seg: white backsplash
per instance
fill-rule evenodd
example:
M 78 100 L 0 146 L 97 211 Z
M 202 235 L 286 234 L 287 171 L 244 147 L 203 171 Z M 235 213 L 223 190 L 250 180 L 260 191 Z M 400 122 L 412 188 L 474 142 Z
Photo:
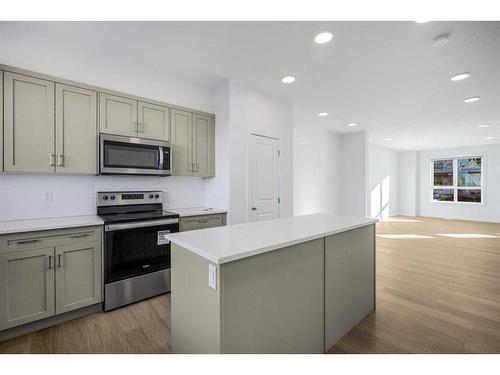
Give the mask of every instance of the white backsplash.
M 199 207 L 204 205 L 204 182 L 202 178 L 190 177 L 160 177 L 138 176 L 97 176 L 63 175 L 0 174 L 0 220 L 52 217 L 92 214 L 96 213 L 96 192 L 100 191 L 143 190 L 164 190 L 164 206 L 173 208 L 190 207 Z M 51 200 L 45 201 L 46 195 L 51 196 Z

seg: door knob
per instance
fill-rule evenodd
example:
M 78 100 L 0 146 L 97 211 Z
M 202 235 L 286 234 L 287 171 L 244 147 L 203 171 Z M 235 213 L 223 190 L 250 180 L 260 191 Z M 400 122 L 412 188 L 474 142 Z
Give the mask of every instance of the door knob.
M 252 207 L 253 212 L 254 211 L 258 209 L 256 207 Z

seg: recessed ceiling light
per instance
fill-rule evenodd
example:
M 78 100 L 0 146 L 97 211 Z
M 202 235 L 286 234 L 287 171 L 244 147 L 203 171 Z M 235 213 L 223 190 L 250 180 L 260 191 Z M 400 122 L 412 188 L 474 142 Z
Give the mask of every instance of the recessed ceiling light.
M 314 41 L 318 44 L 325 44 L 329 42 L 333 39 L 333 34 L 330 32 L 325 31 L 320 33 L 315 36 Z
M 414 22 L 417 22 L 415 23 L 422 24 L 427 23 L 431 21 L 422 20 L 418 20 Z
M 450 39 L 450 34 L 441 34 L 433 39 L 433 45 L 434 47 L 438 47 L 443 46 L 449 43 Z
M 322 112 L 318 113 L 319 118 L 320 117 L 323 117 L 328 116 L 328 112 Z
M 291 83 L 295 81 L 295 77 L 293 76 L 286 76 L 282 78 L 282 82 L 285 83 Z
M 348 126 L 350 127 L 354 127 L 358 125 L 355 123 L 349 123 Z
M 491 126 L 491 124 L 481 124 L 477 126 L 480 128 L 486 128 Z
M 451 76 L 451 81 L 460 81 L 466 79 L 470 77 L 470 73 L 465 73 L 467 72 L 463 73 L 457 74 L 452 77 Z
M 465 103 L 471 103 L 476 102 L 480 100 L 480 97 L 476 96 L 478 97 L 470 97 L 464 100 Z
M 494 140 L 494 137 L 493 136 L 489 136 L 484 138 L 487 140 Z
M 392 141 L 392 138 L 388 137 L 383 139 L 385 140 L 383 141 Z

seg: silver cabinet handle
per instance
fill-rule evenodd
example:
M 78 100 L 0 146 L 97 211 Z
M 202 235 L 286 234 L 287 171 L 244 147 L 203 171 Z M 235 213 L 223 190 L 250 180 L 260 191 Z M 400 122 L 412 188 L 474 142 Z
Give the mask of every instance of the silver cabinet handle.
M 63 154 L 59 154 L 58 157 L 58 165 L 59 167 L 63 167 L 64 165 L 64 156 Z
M 52 269 L 52 257 L 50 254 L 48 257 L 48 263 L 49 261 L 48 268 L 49 270 Z
M 61 260 L 61 254 L 58 254 L 58 267 L 61 268 L 61 263 L 62 265 Z
M 195 167 L 195 172 L 198 172 L 198 163 L 194 163 Z
M 38 239 L 32 239 L 28 240 L 25 240 L 17 241 L 17 244 L 21 244 L 19 245 L 26 244 L 35 243 L 41 241 Z
M 49 161 L 49 165 L 51 166 L 55 166 L 55 154 L 50 154 Z
M 77 234 L 69 236 L 72 238 L 80 238 L 87 237 L 91 235 L 90 233 L 84 233 L 82 234 Z

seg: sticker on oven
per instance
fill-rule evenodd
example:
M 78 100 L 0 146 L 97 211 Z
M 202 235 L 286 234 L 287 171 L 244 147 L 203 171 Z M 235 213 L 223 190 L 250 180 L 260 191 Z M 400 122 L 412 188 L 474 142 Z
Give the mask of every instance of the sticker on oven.
M 169 244 L 170 242 L 166 237 L 169 233 L 170 235 L 170 230 L 166 230 L 164 231 L 158 231 L 157 240 L 157 244 L 160 245 Z

